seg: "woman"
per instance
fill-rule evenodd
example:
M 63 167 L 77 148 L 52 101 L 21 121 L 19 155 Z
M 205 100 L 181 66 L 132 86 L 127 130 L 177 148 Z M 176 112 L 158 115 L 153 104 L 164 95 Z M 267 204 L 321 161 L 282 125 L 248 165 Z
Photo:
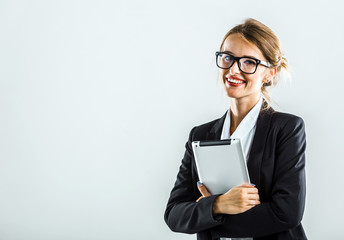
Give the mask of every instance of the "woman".
M 216 62 L 219 69 L 219 75 L 223 83 L 226 93 L 229 98 L 230 108 L 222 118 L 193 128 L 190 133 L 185 152 L 175 185 L 171 192 L 165 213 L 165 221 L 172 231 L 187 233 L 197 233 L 197 239 L 276 239 L 280 240 L 301 239 L 307 239 L 301 224 L 305 201 L 305 128 L 302 118 L 293 115 L 274 111 L 269 105 L 268 88 L 277 84 L 280 71 L 287 68 L 287 60 L 283 57 L 279 41 L 275 34 L 268 27 L 254 19 L 248 19 L 243 23 L 233 28 L 226 34 L 216 55 Z M 191 146 L 192 141 L 215 140 L 231 138 L 241 138 L 251 181 L 254 185 L 244 184 L 233 188 L 224 194 L 216 195 L 211 195 L 199 180 Z

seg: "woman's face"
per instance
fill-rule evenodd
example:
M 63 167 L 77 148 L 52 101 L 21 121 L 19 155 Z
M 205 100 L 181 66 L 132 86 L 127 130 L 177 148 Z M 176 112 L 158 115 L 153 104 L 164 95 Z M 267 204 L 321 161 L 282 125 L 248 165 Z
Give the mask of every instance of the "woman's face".
M 244 99 L 250 101 L 255 101 L 260 98 L 262 84 L 268 82 L 274 75 L 275 71 L 264 66 L 259 64 L 255 73 L 251 74 L 244 73 L 240 70 L 236 60 L 230 69 L 219 69 L 220 77 L 221 75 L 224 85 L 224 87 L 228 97 L 238 99 Z M 232 55 L 236 57 L 250 57 L 261 60 L 267 61 L 264 57 L 261 51 L 254 45 L 250 43 L 243 39 L 240 35 L 236 34 L 231 34 L 225 41 L 221 50 L 223 52 L 227 52 Z

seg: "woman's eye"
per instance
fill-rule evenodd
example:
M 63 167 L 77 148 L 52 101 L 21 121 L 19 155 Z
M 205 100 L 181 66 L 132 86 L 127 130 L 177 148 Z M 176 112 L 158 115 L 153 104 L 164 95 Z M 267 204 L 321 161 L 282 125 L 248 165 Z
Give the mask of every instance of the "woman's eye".
M 229 62 L 233 61 L 232 57 L 230 56 L 226 56 L 222 59 L 224 59 L 224 61 Z
M 256 65 L 256 62 L 252 60 L 246 59 L 244 62 L 245 65 Z

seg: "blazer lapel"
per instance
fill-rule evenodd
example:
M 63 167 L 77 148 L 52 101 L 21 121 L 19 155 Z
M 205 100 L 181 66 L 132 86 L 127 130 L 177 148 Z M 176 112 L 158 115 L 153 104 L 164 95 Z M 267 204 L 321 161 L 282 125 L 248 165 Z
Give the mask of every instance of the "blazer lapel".
M 271 107 L 266 110 L 261 110 L 257 120 L 256 130 L 252 144 L 251 149 L 247 163 L 248 170 L 250 175 L 250 179 L 252 183 L 256 184 L 259 189 L 260 185 L 260 170 L 264 151 L 268 130 L 272 116 L 274 111 Z M 264 107 L 264 103 L 262 107 Z
M 227 112 L 221 117 L 221 118 L 216 121 L 214 125 L 209 132 L 207 136 L 207 140 L 220 140 L 223 126 Z

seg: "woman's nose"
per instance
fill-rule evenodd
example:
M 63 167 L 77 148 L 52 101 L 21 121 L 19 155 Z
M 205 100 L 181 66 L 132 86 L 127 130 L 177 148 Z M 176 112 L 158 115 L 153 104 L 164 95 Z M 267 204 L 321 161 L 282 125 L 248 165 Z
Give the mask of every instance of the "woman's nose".
M 239 68 L 238 63 L 239 62 L 235 61 L 229 70 L 231 75 L 234 75 L 240 73 L 240 69 Z

